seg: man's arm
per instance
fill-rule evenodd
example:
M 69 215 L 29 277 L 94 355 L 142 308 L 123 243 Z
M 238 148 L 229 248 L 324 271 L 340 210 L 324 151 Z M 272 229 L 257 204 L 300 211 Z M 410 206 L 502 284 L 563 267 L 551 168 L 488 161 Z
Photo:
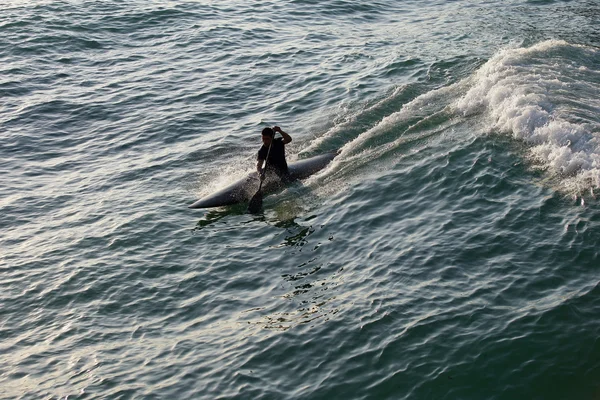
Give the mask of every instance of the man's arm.
M 274 128 L 273 126 L 273 130 L 280 133 L 283 139 L 283 144 L 287 144 L 291 142 L 292 140 L 291 136 L 282 130 L 281 129 L 279 126 L 275 126 Z

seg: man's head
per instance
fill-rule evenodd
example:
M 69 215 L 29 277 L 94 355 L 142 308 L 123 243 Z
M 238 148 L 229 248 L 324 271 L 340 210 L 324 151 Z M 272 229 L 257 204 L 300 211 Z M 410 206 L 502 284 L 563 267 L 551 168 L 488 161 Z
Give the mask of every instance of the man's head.
M 273 139 L 275 133 L 272 128 L 268 127 L 267 127 L 262 130 L 262 140 L 264 144 L 264 145 L 269 146 L 271 143 Z

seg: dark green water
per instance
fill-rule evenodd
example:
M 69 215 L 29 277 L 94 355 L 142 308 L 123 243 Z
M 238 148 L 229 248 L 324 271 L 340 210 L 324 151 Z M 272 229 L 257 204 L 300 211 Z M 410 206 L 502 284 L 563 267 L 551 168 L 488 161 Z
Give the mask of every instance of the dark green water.
M 497 1 L 319 2 L 300 0 L 280 2 L 8 2 L 0 15 L 0 228 L 0 399 L 600 399 L 600 262 L 600 99 L 599 5 L 594 1 Z M 266 197 L 262 214 L 247 215 L 245 205 L 209 210 L 190 210 L 186 206 L 253 171 L 262 126 L 279 125 L 294 137 L 286 152 L 290 161 L 338 149 L 336 161 L 316 176 Z

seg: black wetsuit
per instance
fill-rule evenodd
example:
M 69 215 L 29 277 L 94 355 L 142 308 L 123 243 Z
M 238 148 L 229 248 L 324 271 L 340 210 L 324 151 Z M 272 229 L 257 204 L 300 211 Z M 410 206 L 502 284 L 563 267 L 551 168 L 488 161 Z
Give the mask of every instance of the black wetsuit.
M 270 151 L 268 146 L 263 145 L 258 152 L 258 160 L 265 160 L 268 152 L 269 154 L 267 161 L 266 171 L 274 171 L 282 180 L 287 181 L 289 180 L 289 175 L 287 163 L 285 157 L 285 146 L 281 137 L 276 139 L 273 139 Z

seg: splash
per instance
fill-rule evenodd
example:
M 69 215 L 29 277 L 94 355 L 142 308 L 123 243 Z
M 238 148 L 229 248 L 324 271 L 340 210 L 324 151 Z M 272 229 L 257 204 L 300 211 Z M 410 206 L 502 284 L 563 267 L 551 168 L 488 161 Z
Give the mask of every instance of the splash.
M 202 175 L 197 178 L 192 187 L 192 191 L 195 193 L 195 197 L 200 198 L 216 192 L 242 179 L 255 170 L 253 167 L 255 164 L 251 158 L 245 157 L 239 157 L 239 158 L 230 163 L 224 163 L 219 167 L 205 171 Z
M 600 91 L 599 76 L 600 56 L 596 48 L 570 44 L 564 41 L 549 40 L 527 48 L 510 48 L 500 51 L 478 70 L 469 80 L 471 85 L 464 96 L 454 103 L 455 111 L 467 117 L 483 114 L 488 120 L 489 130 L 511 135 L 529 145 L 529 155 L 534 162 L 558 180 L 560 188 L 568 191 L 587 192 L 592 188 L 600 188 L 600 103 L 596 94 Z

